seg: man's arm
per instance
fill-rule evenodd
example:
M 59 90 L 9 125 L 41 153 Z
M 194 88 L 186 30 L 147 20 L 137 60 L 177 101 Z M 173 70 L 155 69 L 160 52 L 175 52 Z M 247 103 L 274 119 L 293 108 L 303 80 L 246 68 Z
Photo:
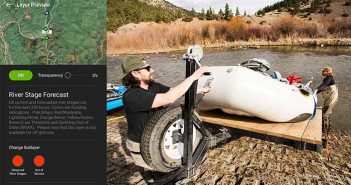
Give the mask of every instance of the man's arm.
M 209 87 L 206 87 L 202 88 L 197 88 L 197 90 L 196 94 L 204 94 L 209 92 L 210 90 L 211 92 L 211 88 Z M 171 87 L 170 90 L 172 89 Z
M 204 66 L 195 71 L 192 75 L 187 78 L 181 83 L 175 87 L 170 89 L 168 92 L 164 93 L 160 93 L 156 95 L 152 105 L 152 108 L 156 108 L 159 107 L 173 103 L 178 99 L 185 94 L 188 89 L 189 89 L 193 82 L 200 78 L 205 71 L 206 73 L 207 67 L 208 66 Z
M 329 85 L 332 80 L 332 78 L 331 77 L 327 77 L 325 81 L 319 86 L 317 88 L 317 93 L 319 93 L 325 90 L 328 85 Z

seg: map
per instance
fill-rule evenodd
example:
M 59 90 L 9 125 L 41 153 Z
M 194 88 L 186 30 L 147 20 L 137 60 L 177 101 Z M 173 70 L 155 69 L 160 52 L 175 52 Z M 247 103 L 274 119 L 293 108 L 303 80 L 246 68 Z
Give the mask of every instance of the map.
M 7 65 L 36 65 L 78 65 L 83 64 L 98 65 L 102 65 L 106 64 L 106 0 L 0 0 L 0 64 Z

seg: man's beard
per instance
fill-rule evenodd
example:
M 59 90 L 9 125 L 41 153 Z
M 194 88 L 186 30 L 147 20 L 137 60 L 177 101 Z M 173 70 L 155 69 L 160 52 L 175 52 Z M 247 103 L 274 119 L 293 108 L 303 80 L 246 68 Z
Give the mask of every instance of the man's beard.
M 150 74 L 150 75 L 148 80 L 144 80 L 144 83 L 150 85 L 153 81 L 154 83 L 155 76 L 154 78 L 154 73 Z

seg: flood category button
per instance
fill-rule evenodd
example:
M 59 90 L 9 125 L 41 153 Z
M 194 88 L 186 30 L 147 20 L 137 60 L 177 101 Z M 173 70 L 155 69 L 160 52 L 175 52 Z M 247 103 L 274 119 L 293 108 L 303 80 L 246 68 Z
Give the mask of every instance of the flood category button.
M 12 159 L 12 164 L 16 167 L 21 167 L 22 166 L 24 161 L 22 157 L 23 156 L 17 155 L 15 155 Z
M 10 80 L 15 81 L 30 81 L 32 79 L 33 75 L 33 73 L 29 70 L 11 70 L 9 74 L 9 76 Z
M 40 167 L 42 167 L 45 163 L 45 158 L 41 155 L 37 155 L 36 157 L 35 155 L 34 162 L 35 166 Z

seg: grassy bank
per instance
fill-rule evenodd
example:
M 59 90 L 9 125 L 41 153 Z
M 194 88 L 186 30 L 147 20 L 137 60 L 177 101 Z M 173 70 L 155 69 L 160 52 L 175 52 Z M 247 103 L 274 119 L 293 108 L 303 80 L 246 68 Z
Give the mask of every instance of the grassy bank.
M 210 43 L 200 45 L 204 48 L 219 48 L 223 47 L 230 48 L 259 48 L 262 46 L 351 46 L 351 38 L 319 38 L 315 39 L 307 38 L 294 39 L 288 38 L 283 39 L 279 39 L 278 41 L 254 40 L 256 41 L 239 41 L 219 43 Z M 177 51 L 186 50 L 190 45 L 185 46 L 172 47 L 152 48 L 137 48 L 139 49 L 131 48 L 123 48 L 116 50 L 109 50 L 108 53 L 109 56 L 124 54 L 140 54 L 155 53 L 159 53 Z
M 186 49 L 189 45 L 198 44 L 204 47 L 246 47 L 269 46 L 318 46 L 322 45 L 327 46 L 351 46 L 351 18 L 346 18 L 317 22 L 308 22 L 289 16 L 280 18 L 280 19 L 270 24 L 265 24 L 253 23 L 248 20 L 239 17 L 235 17 L 230 21 L 201 21 L 197 20 L 187 23 L 179 21 L 166 24 L 146 23 L 134 25 L 128 25 L 121 28 L 115 32 L 109 32 L 107 36 L 108 44 L 107 49 L 109 55 L 118 54 L 149 53 L 174 51 Z

